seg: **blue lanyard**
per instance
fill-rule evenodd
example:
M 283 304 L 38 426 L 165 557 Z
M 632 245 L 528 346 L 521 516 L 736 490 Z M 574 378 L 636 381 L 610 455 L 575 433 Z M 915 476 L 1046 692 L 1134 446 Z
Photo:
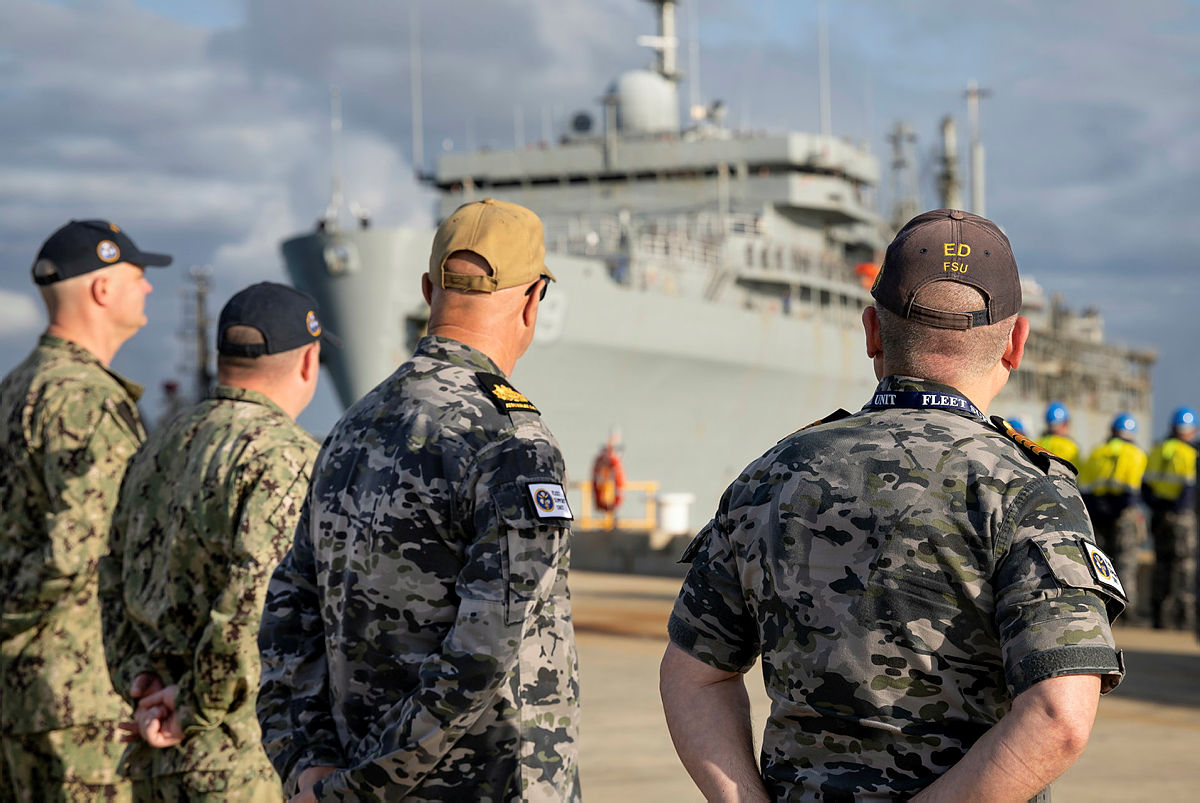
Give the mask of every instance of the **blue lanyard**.
M 939 409 L 965 411 L 982 420 L 987 420 L 982 412 L 966 398 L 954 393 L 905 391 L 889 392 L 880 391 L 875 393 L 871 401 L 864 405 L 863 410 L 875 410 L 899 408 L 908 409 Z

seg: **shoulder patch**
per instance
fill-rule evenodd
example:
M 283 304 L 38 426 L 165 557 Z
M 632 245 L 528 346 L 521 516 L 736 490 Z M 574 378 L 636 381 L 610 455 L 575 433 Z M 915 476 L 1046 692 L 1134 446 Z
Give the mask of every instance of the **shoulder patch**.
M 573 515 L 570 509 L 565 491 L 562 485 L 557 483 L 530 483 L 527 488 L 535 515 L 540 519 L 562 519 L 573 520 Z
M 817 426 L 847 418 L 853 414 L 841 408 L 823 418 L 813 422 L 793 432 L 778 441 L 786 440 L 798 433 Z
M 1128 598 L 1111 560 L 1096 546 L 1081 538 L 1080 543 L 1091 574 L 1100 585 L 1114 592 L 1124 601 Z
M 530 402 L 528 398 L 512 387 L 505 377 L 491 373 L 477 372 L 475 376 L 483 389 L 503 415 L 517 410 L 535 413 L 540 415 L 540 411 Z
M 1077 470 L 1073 464 L 1050 451 L 1026 436 L 1016 431 L 1010 423 L 1000 416 L 991 416 L 990 422 L 996 429 L 1016 443 L 1043 472 L 1049 473 L 1052 461 L 1056 462 L 1070 470 L 1072 475 L 1077 474 Z

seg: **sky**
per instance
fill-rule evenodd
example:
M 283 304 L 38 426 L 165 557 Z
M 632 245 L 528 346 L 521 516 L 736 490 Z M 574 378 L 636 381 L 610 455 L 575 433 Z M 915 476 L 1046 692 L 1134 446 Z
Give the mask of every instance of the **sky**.
M 410 91 L 410 5 L 419 15 L 426 172 L 441 150 L 513 146 L 518 108 L 527 143 L 557 133 L 576 110 L 598 111 L 598 97 L 620 71 L 649 65 L 651 54 L 634 39 L 655 29 L 653 7 L 642 0 L 214 0 L 199 4 L 159 0 L 0 0 L 0 310 L 0 372 L 6 372 L 30 350 L 46 321 L 27 271 L 43 239 L 70 218 L 107 218 L 121 225 L 143 249 L 172 253 L 176 265 L 151 272 L 150 324 L 121 349 L 113 368 L 148 387 L 143 407 L 151 419 L 162 406 L 162 380 L 183 377 L 188 361 L 184 288 L 191 268 L 210 272 L 210 316 L 239 288 L 260 280 L 286 281 L 277 243 L 312 226 L 330 193 L 329 88 L 336 85 L 343 95 L 344 186 L 379 225 L 432 224 L 433 194 L 413 178 Z M 966 130 L 964 90 L 970 79 L 991 90 L 980 115 L 987 156 L 987 214 L 1006 229 L 1023 272 L 1076 308 L 1095 307 L 1103 315 L 1109 340 L 1157 351 L 1155 414 L 1160 422 L 1178 405 L 1200 406 L 1200 375 L 1191 352 L 1200 331 L 1195 308 L 1200 292 L 1200 11 L 1197 0 L 1019 0 L 970 4 L 955 0 L 828 0 L 833 132 L 869 146 L 887 164 L 886 130 L 902 119 L 916 131 L 922 207 L 936 207 L 933 157 L 939 120 L 949 113 Z M 683 0 L 679 31 L 686 39 L 696 12 L 700 59 L 697 71 L 681 48 L 681 68 L 698 77 L 701 98 L 725 100 L 730 124 L 770 132 L 818 130 L 817 1 Z M 340 412 L 328 380 L 300 422 L 320 434 Z M 891 212 L 886 169 L 880 214 Z

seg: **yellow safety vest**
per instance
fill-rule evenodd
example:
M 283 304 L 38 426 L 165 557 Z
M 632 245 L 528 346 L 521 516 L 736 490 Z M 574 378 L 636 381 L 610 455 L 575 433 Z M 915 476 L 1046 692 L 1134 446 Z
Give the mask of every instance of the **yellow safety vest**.
M 1052 434 L 1047 434 L 1038 441 L 1039 445 L 1056 455 L 1072 463 L 1077 465 L 1079 456 L 1079 446 L 1070 438 L 1062 435 Z
M 1114 437 L 1091 453 L 1078 476 L 1079 487 L 1084 493 L 1098 496 L 1136 493 L 1140 490 L 1148 458 L 1138 446 L 1120 438 Z
M 1190 486 L 1195 485 L 1197 451 L 1193 446 L 1177 438 L 1171 437 L 1157 445 L 1149 455 L 1144 481 L 1153 496 L 1159 499 L 1170 501 L 1178 500 Z

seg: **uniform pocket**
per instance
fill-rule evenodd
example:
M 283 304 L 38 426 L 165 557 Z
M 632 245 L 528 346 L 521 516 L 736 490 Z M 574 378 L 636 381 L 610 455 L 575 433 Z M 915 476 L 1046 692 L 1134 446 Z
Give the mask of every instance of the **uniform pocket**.
M 505 574 L 505 611 L 507 624 L 516 624 L 528 618 L 552 591 L 565 550 L 567 529 L 565 522 L 538 519 L 525 502 L 523 488 L 509 485 L 494 495 L 500 527 L 500 543 Z

